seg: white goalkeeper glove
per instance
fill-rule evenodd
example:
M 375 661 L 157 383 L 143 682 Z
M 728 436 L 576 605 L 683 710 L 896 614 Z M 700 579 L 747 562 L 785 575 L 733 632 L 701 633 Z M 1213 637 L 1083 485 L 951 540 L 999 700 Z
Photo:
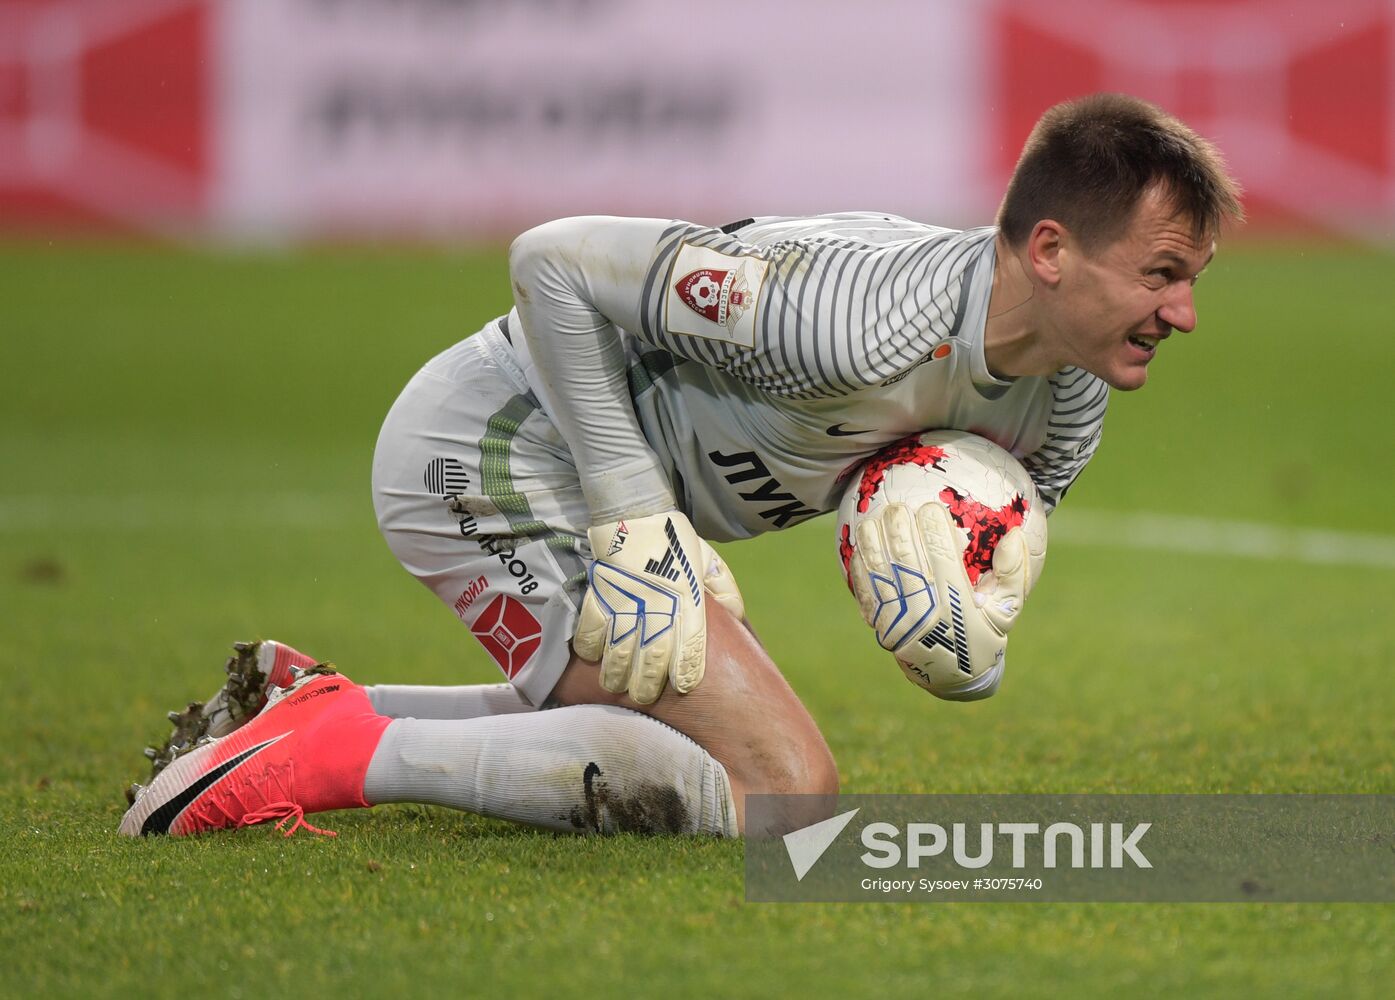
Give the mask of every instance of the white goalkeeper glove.
M 701 540 L 684 514 L 674 511 L 597 525 L 587 532 L 594 556 L 589 572 L 589 585 L 581 607 L 573 645 L 578 657 L 601 664 L 601 686 L 613 693 L 627 692 L 635 702 L 646 705 L 656 701 L 669 681 L 679 693 L 688 693 L 700 683 L 704 675 L 706 628 L 703 579 L 706 569 Z
M 963 540 L 947 509 L 939 503 L 926 503 L 913 513 L 905 504 L 892 504 L 857 522 L 854 551 L 849 564 L 849 578 L 865 621 L 875 630 L 879 643 L 893 653 L 909 679 L 937 696 L 950 700 L 976 700 L 993 694 L 1001 678 L 1008 635 L 1020 612 L 1029 588 L 1029 560 L 1025 534 L 1019 527 L 1008 531 L 995 547 L 991 572 L 983 574 L 976 587 L 971 586 L 963 559 Z
M 746 623 L 746 615 L 743 596 L 728 566 L 712 546 L 704 539 L 700 539 L 704 565 L 703 583 L 706 596 L 714 600 L 734 616 L 738 622 Z

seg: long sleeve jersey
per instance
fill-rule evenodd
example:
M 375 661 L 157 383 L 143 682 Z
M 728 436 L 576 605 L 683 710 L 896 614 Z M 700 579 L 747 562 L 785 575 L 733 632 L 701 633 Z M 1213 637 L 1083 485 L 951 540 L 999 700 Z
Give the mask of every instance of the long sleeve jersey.
M 570 446 L 595 523 L 678 508 L 706 538 L 730 540 L 790 526 L 836 507 L 848 477 L 870 454 L 907 435 L 929 429 L 960 429 L 986 436 L 1019 457 L 1051 510 L 1097 449 L 1108 386 L 1082 369 L 1068 368 L 1048 377 L 996 378 L 984 362 L 984 334 L 995 259 L 995 229 L 947 230 L 884 214 L 847 213 L 806 218 L 760 218 L 717 229 L 674 221 L 598 218 L 564 220 L 531 231 L 516 241 L 511 258 L 516 306 L 507 323 L 526 378 Z

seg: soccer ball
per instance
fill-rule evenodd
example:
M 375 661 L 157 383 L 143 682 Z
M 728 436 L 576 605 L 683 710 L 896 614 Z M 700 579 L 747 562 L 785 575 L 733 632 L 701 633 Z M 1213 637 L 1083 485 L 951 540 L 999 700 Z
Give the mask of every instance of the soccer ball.
M 912 516 L 926 504 L 937 504 L 947 509 L 975 603 L 1010 624 L 1020 610 L 1020 602 L 998 593 L 992 560 L 999 542 L 1013 527 L 1023 529 L 1027 550 L 1027 593 L 1036 582 L 1044 565 L 1047 542 L 1047 519 L 1044 505 L 1027 471 L 1011 454 L 985 438 L 962 431 L 933 431 L 905 438 L 879 451 L 854 474 L 839 505 L 837 524 L 839 554 L 849 588 L 857 595 L 852 576 L 860 521 L 894 504 L 904 504 Z M 946 596 L 945 581 L 935 581 L 921 558 L 903 568 L 892 561 L 888 575 L 870 574 L 862 587 L 863 613 L 884 647 L 893 651 L 904 672 L 914 682 L 939 695 L 968 686 L 1002 663 L 967 665 L 968 646 L 958 627 L 958 593 Z M 956 604 L 953 619 L 945 605 Z

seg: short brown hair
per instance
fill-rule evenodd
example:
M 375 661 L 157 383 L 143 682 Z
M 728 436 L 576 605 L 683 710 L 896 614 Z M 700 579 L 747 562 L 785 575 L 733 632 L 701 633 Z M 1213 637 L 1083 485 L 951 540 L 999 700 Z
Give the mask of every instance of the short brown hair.
M 1051 218 L 1064 224 L 1091 251 L 1121 237 L 1141 196 L 1156 185 L 1165 190 L 1176 206 L 1192 219 L 1197 239 L 1217 235 L 1224 220 L 1243 221 L 1239 184 L 1229 175 L 1218 149 L 1179 120 L 1147 101 L 1120 94 L 1096 94 L 1056 105 L 1045 112 L 1028 137 L 999 210 L 998 225 L 1009 245 L 1021 246 L 1039 220 Z

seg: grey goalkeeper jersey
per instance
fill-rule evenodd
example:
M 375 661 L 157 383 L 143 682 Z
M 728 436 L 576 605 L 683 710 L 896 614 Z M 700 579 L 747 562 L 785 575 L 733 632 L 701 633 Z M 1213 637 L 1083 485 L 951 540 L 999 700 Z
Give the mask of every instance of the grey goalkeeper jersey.
M 994 228 L 954 232 L 883 214 L 849 213 L 808 218 L 762 218 L 717 230 L 679 222 L 647 229 L 647 264 L 615 279 L 638 299 L 618 335 L 637 425 L 676 502 L 703 536 L 726 541 L 791 526 L 837 506 L 848 476 L 865 458 L 888 443 L 925 429 L 960 428 L 992 439 L 1020 458 L 1053 508 L 1096 449 L 1108 395 L 1105 383 L 1080 369 L 1009 381 L 994 378 L 985 364 L 983 339 L 994 265 Z M 558 405 L 559 388 L 535 346 L 545 330 L 512 339 L 528 379 L 567 436 L 567 413 L 586 410 L 585 398 Z M 568 362 L 585 365 L 591 359 L 575 355 Z

